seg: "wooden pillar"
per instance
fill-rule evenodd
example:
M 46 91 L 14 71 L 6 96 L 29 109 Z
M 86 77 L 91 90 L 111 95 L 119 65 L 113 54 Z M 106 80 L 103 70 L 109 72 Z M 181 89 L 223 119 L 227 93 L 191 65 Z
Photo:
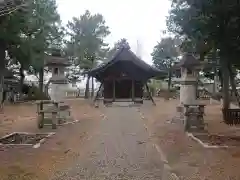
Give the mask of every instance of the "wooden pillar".
M 132 80 L 132 101 L 134 101 L 135 97 L 135 82 L 136 81 Z
M 115 101 L 115 79 L 113 79 L 113 101 Z

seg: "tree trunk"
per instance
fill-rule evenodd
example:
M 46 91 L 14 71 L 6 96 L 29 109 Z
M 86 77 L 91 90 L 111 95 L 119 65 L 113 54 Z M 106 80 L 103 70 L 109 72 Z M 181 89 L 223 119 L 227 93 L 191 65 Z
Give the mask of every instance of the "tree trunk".
M 92 85 L 91 92 L 91 97 L 93 100 L 94 96 L 94 78 L 92 76 L 91 80 L 92 84 L 91 82 Z M 95 59 L 93 57 L 92 62 L 92 69 L 94 66 L 94 61 Z
M 91 78 L 92 82 L 92 87 L 91 90 L 92 88 L 91 94 L 91 98 L 95 97 L 94 96 L 94 78 L 93 77 Z
M 171 91 L 171 87 L 172 75 L 172 66 L 171 63 L 169 67 L 168 80 L 168 91 L 170 92 Z
M 214 70 L 213 86 L 213 92 L 211 92 L 215 94 L 217 91 L 217 67 L 215 66 L 213 70 Z M 212 61 L 216 63 L 217 63 L 217 57 L 216 59 L 217 53 L 216 55 L 217 51 L 216 53 L 216 48 L 213 48 L 213 60 Z
M 48 80 L 47 84 L 46 84 L 44 89 L 46 89 L 44 91 L 47 97 L 48 96 L 49 98 L 49 93 L 48 92 L 49 86 L 51 82 L 52 81 Z
M 4 97 L 3 98 L 4 94 L 4 78 L 5 66 L 6 68 L 5 63 L 5 44 L 4 42 L 0 42 L 0 104 L 1 102 L 0 109 L 4 108 L 3 107 L 3 104 L 2 104 Z
M 223 95 L 223 109 L 228 109 L 230 105 L 229 89 L 229 72 L 228 63 L 226 59 L 225 58 L 221 58 L 220 62 L 221 61 L 222 74 L 223 86 L 222 90 L 223 89 L 222 91 Z
M 217 78 L 218 80 L 217 75 L 217 70 L 215 66 L 214 69 L 214 73 L 213 86 L 213 93 L 216 93 L 217 91 Z
M 227 68 L 229 68 L 230 82 L 231 83 L 232 91 L 234 94 L 237 100 L 237 102 L 240 108 L 240 99 L 239 94 L 236 88 L 236 84 L 234 78 L 234 73 L 233 73 L 231 65 L 229 65 L 229 67 Z
M 199 76 L 198 78 L 197 76 L 197 81 L 195 85 L 195 92 L 196 98 L 199 98 L 199 93 L 198 89 L 200 82 Z M 204 86 L 203 84 L 203 88 L 206 88 Z
M 4 84 L 4 76 L 2 68 L 0 68 L 0 98 L 1 106 L 0 104 L 0 109 L 1 111 L 3 107 L 3 103 L 4 99 L 3 101 L 4 96 L 3 98 Z
M 81 90 L 79 89 L 81 88 L 77 88 L 77 93 L 76 97 L 80 97 Z
M 21 64 L 20 71 L 20 97 L 22 97 L 22 95 L 23 93 L 22 94 L 23 89 L 24 79 L 25 79 L 24 70 Z
M 221 93 L 223 89 L 223 81 L 222 70 L 219 70 L 218 72 L 218 76 L 221 88 L 220 91 Z
M 88 76 L 87 79 L 85 91 L 85 95 L 84 98 L 87 99 L 89 98 L 89 88 L 90 76 Z
M 43 93 L 44 79 L 44 68 L 40 68 L 39 75 L 39 87 L 40 93 Z

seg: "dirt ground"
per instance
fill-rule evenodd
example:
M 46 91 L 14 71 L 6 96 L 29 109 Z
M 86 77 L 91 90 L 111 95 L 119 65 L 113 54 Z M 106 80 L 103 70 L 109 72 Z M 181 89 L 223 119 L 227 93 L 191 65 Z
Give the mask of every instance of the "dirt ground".
M 161 147 L 169 164 L 173 170 L 181 179 L 188 180 L 231 180 L 236 180 L 240 179 L 240 173 L 239 169 L 240 165 L 240 147 L 238 147 L 227 149 L 208 149 L 204 148 L 199 144 L 186 136 L 180 123 L 169 123 L 169 120 L 173 118 L 176 114 L 176 107 L 178 104 L 178 100 L 171 100 L 167 101 L 159 99 L 157 101 L 157 106 L 151 108 L 147 107 L 141 108 L 145 118 L 144 120 L 149 128 L 152 137 L 155 143 Z M 205 119 L 207 131 L 211 134 L 232 135 L 240 135 L 240 131 L 239 127 L 232 127 L 224 124 L 221 115 L 221 105 L 210 105 L 209 101 L 205 101 L 206 107 L 206 114 Z
M 40 148 L 34 149 L 32 147 L 20 146 L 16 147 L 8 146 L 0 146 L 0 155 L 1 159 L 0 170 L 0 180 L 47 180 L 57 171 L 80 155 L 82 147 L 81 146 L 84 141 L 90 136 L 91 132 L 97 127 L 97 123 L 102 115 L 98 109 L 91 106 L 90 103 L 80 99 L 76 100 L 70 100 L 67 102 L 71 107 L 72 114 L 75 120 L 80 120 L 79 123 L 66 125 L 59 127 L 54 131 L 49 127 L 45 127 L 41 130 L 37 129 L 36 114 L 36 107 L 35 103 L 30 103 L 5 106 L 3 114 L 0 114 L 0 136 L 14 132 L 56 132 L 56 134 L 49 138 Z
M 91 133 L 97 130 L 99 123 L 102 118 L 101 108 L 99 109 L 92 107 L 89 102 L 80 99 L 67 101 L 71 107 L 72 114 L 76 120 L 81 121 L 73 125 L 66 125 L 53 131 L 49 126 L 41 130 L 37 129 L 36 116 L 36 107 L 35 103 L 30 103 L 8 106 L 4 107 L 4 113 L 0 115 L 0 136 L 14 132 L 57 132 L 37 149 L 21 146 L 17 147 L 5 146 L 0 146 L 0 155 L 1 159 L 0 170 L 0 180 L 47 180 L 60 169 L 67 166 L 80 156 L 84 148 L 84 141 L 91 138 Z M 183 132 L 183 128 L 178 124 L 169 123 L 169 120 L 173 118 L 176 114 L 176 107 L 178 104 L 178 100 L 168 100 L 156 99 L 157 106 L 144 106 L 140 109 L 144 116 L 144 122 L 149 128 L 152 140 L 161 147 L 170 165 L 175 173 L 183 180 L 236 180 L 240 179 L 240 148 L 238 147 L 227 149 L 206 149 L 191 139 Z M 221 115 L 221 109 L 220 105 L 210 105 L 208 101 L 205 101 L 206 107 L 206 113 L 205 120 L 207 129 L 210 134 L 233 135 L 240 135 L 240 131 L 239 127 L 228 126 L 223 123 Z

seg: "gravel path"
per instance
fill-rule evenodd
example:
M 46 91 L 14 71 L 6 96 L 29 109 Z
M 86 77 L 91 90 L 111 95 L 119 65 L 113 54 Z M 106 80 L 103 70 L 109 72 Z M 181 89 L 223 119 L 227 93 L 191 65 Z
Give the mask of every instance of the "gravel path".
M 107 116 L 100 121 L 98 129 L 86 143 L 84 144 L 83 151 L 76 161 L 76 163 L 62 172 L 57 174 L 53 179 L 56 180 L 126 180 L 161 180 L 163 173 L 163 164 L 161 161 L 158 153 L 151 143 L 142 121 L 136 107 L 109 107 L 104 109 L 104 114 Z

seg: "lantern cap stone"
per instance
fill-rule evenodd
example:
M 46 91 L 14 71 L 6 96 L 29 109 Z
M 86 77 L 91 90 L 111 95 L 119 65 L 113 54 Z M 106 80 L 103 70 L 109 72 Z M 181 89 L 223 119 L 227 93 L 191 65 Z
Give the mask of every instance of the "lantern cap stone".
M 70 66 L 71 64 L 68 60 L 68 58 L 62 56 L 61 51 L 60 49 L 52 49 L 52 51 L 51 55 L 46 55 L 45 60 L 45 61 L 44 65 L 47 66 Z
M 185 53 L 183 57 L 180 62 L 175 65 L 176 68 L 191 68 L 189 69 L 196 67 L 196 66 L 200 66 L 201 64 L 201 62 L 195 57 L 194 56 L 192 53 Z

